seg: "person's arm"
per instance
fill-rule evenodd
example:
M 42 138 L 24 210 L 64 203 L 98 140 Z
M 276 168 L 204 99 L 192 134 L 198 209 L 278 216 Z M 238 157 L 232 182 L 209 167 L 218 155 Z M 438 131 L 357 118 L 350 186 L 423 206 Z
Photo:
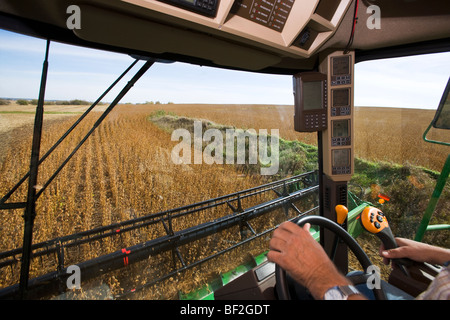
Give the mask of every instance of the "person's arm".
M 450 249 L 443 248 L 416 241 L 403 238 L 396 238 L 396 241 L 399 247 L 394 249 L 384 250 L 383 246 L 380 247 L 380 254 L 385 264 L 389 264 L 390 259 L 401 258 L 408 258 L 415 261 L 420 262 L 427 262 L 432 264 L 443 265 L 445 262 L 450 261 Z
M 302 228 L 291 222 L 285 222 L 278 227 L 275 231 L 269 245 L 270 250 L 267 256 L 269 261 L 276 263 L 288 273 L 296 281 L 307 288 L 315 299 L 322 299 L 327 290 L 335 286 L 352 285 L 337 269 L 318 242 L 314 240 L 309 231 L 310 225 L 307 224 Z M 352 295 L 348 297 L 349 300 L 360 299 L 364 299 L 363 295 Z

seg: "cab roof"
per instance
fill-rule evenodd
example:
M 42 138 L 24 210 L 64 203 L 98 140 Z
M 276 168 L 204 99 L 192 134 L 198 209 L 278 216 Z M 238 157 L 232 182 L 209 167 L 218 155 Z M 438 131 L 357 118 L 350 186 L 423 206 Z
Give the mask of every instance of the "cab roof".
M 302 71 L 315 69 L 323 54 L 337 50 L 355 50 L 356 62 L 360 61 L 427 53 L 450 51 L 450 3 L 446 0 L 258 0 L 253 1 L 263 7 L 255 15 L 268 8 L 273 11 L 280 6 L 285 6 L 279 24 L 272 26 L 245 11 L 249 5 L 250 0 L 211 0 L 216 11 L 214 15 L 205 15 L 177 5 L 185 0 L 116 0 L 0 0 L 0 28 L 32 36 L 75 45 L 165 60 L 185 62 L 199 65 L 277 74 L 292 74 Z M 80 28 L 72 28 L 68 22 L 74 12 L 67 9 L 74 4 L 79 10 Z

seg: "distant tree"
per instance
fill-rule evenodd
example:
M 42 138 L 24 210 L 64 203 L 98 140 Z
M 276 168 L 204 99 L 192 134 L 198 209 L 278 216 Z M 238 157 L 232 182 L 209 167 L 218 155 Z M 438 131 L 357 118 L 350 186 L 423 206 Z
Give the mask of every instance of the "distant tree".
M 20 99 L 16 101 L 18 103 L 16 104 L 23 105 L 28 105 L 28 101 L 23 99 Z
M 90 105 L 91 103 L 87 101 L 83 100 L 76 99 L 74 100 L 69 101 L 70 105 Z
M 0 99 L 0 105 L 8 105 L 10 103 L 9 100 L 4 99 Z

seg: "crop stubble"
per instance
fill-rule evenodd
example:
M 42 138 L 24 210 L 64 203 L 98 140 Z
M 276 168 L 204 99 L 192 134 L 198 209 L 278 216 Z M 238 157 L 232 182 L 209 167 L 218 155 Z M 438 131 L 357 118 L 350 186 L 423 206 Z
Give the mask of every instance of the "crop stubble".
M 33 239 L 35 243 L 113 223 L 118 222 L 212 198 L 262 184 L 262 180 L 257 177 L 248 178 L 237 172 L 233 166 L 203 165 L 176 165 L 171 162 L 170 151 L 175 144 L 167 133 L 148 121 L 145 114 L 124 112 L 120 109 L 110 115 L 60 173 L 38 201 Z M 164 235 L 165 231 L 160 224 L 150 228 L 125 234 L 115 239 L 83 245 L 81 249 L 67 250 L 65 258 L 66 266 Z M 31 140 L 29 135 L 11 148 L 2 163 L 0 192 L 4 195 L 27 170 Z M 94 113 L 86 119 L 50 157 L 41 165 L 38 186 L 44 183 L 92 125 L 98 116 Z M 0 227 L 0 250 L 4 251 L 20 247 L 23 233 L 22 210 L 10 210 L 3 213 L 4 220 Z M 46 151 L 73 122 L 73 117 L 45 127 L 41 150 Z M 217 210 L 214 217 L 201 213 L 184 220 L 179 219 L 174 225 L 175 231 L 196 225 L 226 214 Z M 56 259 L 34 259 L 30 270 L 30 277 L 54 270 Z M 14 270 L 1 270 L 0 285 L 5 286 L 18 281 L 18 263 Z M 186 249 L 187 257 L 205 255 L 205 243 Z M 9 201 L 24 201 L 26 182 Z M 161 263 L 167 258 L 155 258 L 151 263 L 162 271 Z M 114 278 L 105 280 L 115 284 Z

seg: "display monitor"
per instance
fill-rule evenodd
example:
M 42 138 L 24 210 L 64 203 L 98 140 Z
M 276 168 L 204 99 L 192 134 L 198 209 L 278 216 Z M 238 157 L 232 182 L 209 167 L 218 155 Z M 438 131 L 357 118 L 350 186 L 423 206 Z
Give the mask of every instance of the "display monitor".
M 157 0 L 159 1 L 185 9 L 208 17 L 215 17 L 216 15 L 219 3 L 219 0 Z
M 354 116 L 354 80 L 353 76 L 354 52 L 345 53 L 341 51 L 336 51 L 328 56 L 319 68 L 322 71 L 326 71 L 328 75 L 329 91 L 329 102 L 327 107 L 328 115 L 328 123 L 327 128 L 322 135 L 323 167 L 324 174 L 333 181 L 338 182 L 350 181 L 354 170 L 354 126 L 353 122 Z
M 331 86 L 342 85 L 346 85 L 351 84 L 351 68 L 352 64 L 350 55 L 344 55 L 342 56 L 332 57 L 331 80 Z
M 349 166 L 350 164 L 350 150 L 348 149 L 337 149 L 333 150 L 333 167 L 338 167 Z
M 339 76 L 346 75 L 350 74 L 350 65 L 349 56 L 340 56 L 338 57 L 333 57 L 332 67 L 332 76 Z
M 350 88 L 345 88 L 341 89 L 336 89 L 332 90 L 332 106 L 334 107 L 349 106 L 350 104 Z
M 306 72 L 298 74 L 293 77 L 295 113 L 294 116 L 294 130 L 301 132 L 306 132 L 321 131 L 327 129 L 327 75 L 317 72 Z
M 351 114 L 351 87 L 346 88 L 332 89 L 331 92 L 331 108 L 330 112 L 331 116 L 346 116 Z
M 347 148 L 345 149 L 336 149 L 332 150 L 332 173 L 336 175 L 343 174 L 350 174 L 351 172 L 351 149 Z
M 332 128 L 331 137 L 331 145 L 334 146 L 340 146 L 351 145 L 350 124 L 350 120 L 348 119 L 345 119 L 341 120 L 332 120 L 331 123 Z
M 303 96 L 303 106 L 304 110 L 310 110 L 321 109 L 325 108 L 323 98 L 323 81 L 313 81 L 311 82 L 304 82 L 302 90 Z
M 347 119 L 343 120 L 333 120 L 332 123 L 332 136 L 333 138 L 340 137 L 350 137 L 349 120 Z

